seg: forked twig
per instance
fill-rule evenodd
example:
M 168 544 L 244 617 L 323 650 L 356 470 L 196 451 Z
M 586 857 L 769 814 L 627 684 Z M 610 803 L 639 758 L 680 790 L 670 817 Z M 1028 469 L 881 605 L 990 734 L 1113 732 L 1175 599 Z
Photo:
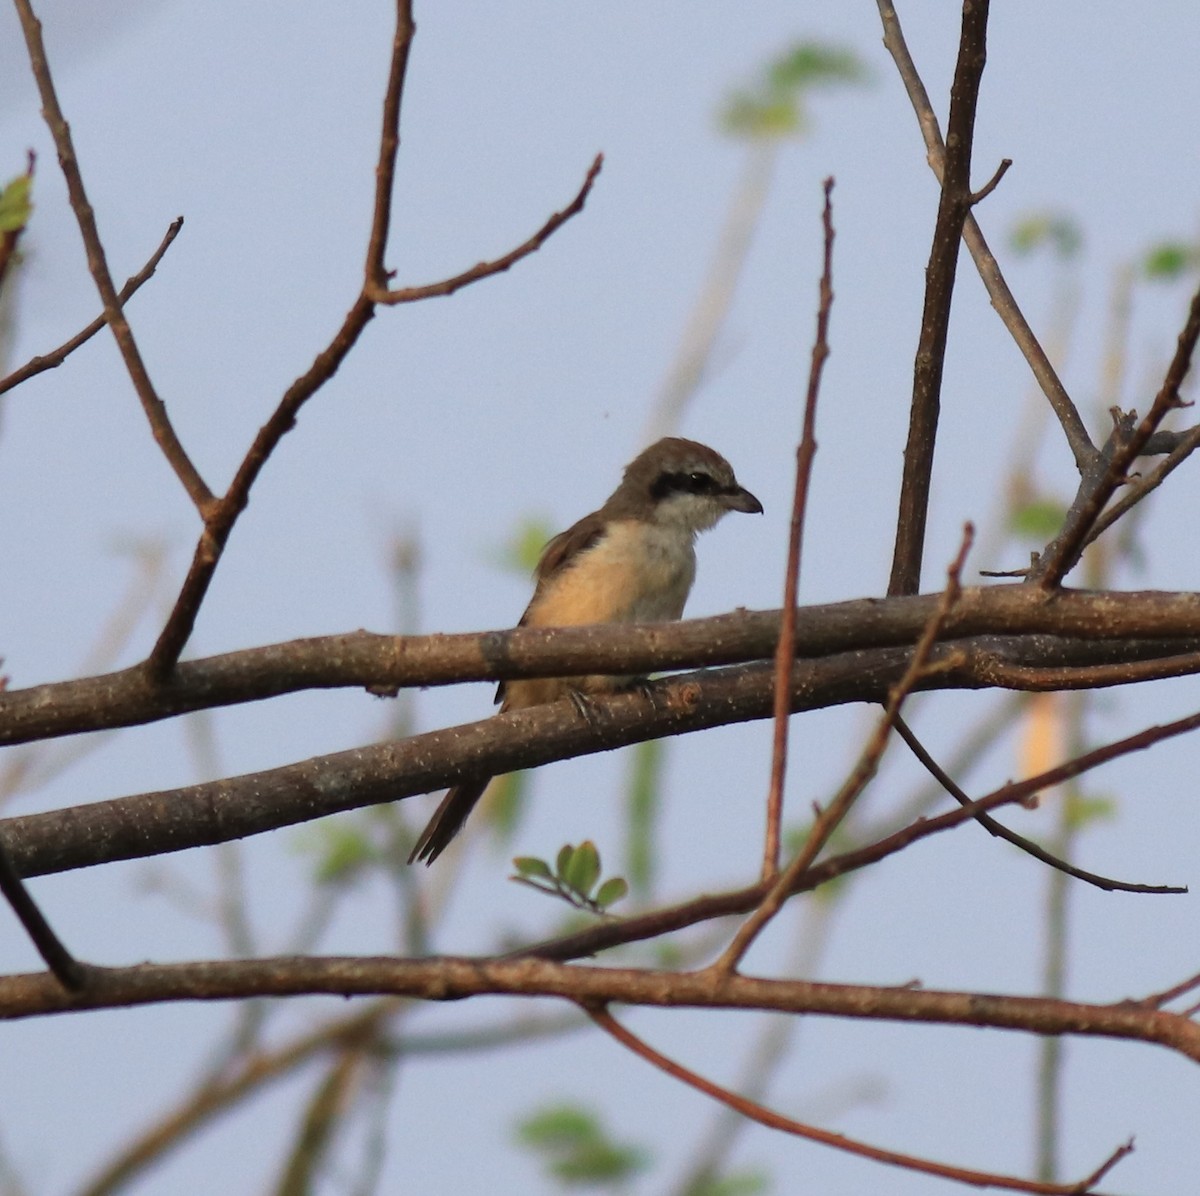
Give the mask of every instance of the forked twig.
M 367 294 L 373 301 L 382 305 L 398 305 L 451 294 L 468 285 L 506 271 L 519 261 L 537 251 L 560 228 L 582 210 L 603 165 L 604 157 L 602 153 L 596 155 L 576 196 L 565 208 L 552 214 L 538 230 L 524 242 L 501 257 L 490 261 L 482 261 L 473 267 L 450 278 L 438 282 L 389 290 L 368 284 Z

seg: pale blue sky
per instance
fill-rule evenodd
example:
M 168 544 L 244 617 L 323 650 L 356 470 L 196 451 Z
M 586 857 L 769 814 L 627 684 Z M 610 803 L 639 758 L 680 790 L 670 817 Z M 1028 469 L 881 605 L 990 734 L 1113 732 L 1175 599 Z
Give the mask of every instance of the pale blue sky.
M 571 198 L 597 150 L 607 163 L 586 210 L 530 261 L 455 297 L 379 314 L 339 376 L 308 405 L 257 485 L 195 630 L 194 655 L 362 626 L 385 631 L 393 618 L 382 555 L 394 527 L 412 528 L 422 541 L 422 631 L 504 627 L 521 612 L 528 586 L 493 566 L 494 548 L 530 513 L 561 527 L 602 501 L 635 451 L 708 261 L 746 152 L 714 131 L 719 99 L 797 37 L 845 43 L 872 67 L 872 87 L 817 98 L 810 138 L 786 148 L 711 380 L 681 430 L 720 449 L 767 508 L 764 519 L 729 521 L 703 540 L 690 614 L 777 605 L 820 252 L 820 180 L 835 175 L 835 309 L 802 588 L 807 602 L 880 593 L 886 582 L 923 274 L 937 198 L 914 118 L 883 48 L 874 4 L 515 1 L 421 5 L 406 100 L 389 262 L 401 283 L 430 281 L 509 249 Z M 123 2 L 91 7 L 53 0 L 38 9 L 115 276 L 134 272 L 178 213 L 187 226 L 129 316 L 182 438 L 214 487 L 223 488 L 252 435 L 345 313 L 359 281 L 392 7 L 388 4 Z M 1096 395 L 1112 274 L 1156 239 L 1196 235 L 1200 9 L 1179 1 L 1115 6 L 1023 0 L 994 7 L 974 172 L 981 183 L 1004 155 L 1015 165 L 978 214 L 997 250 L 1017 216 L 1052 205 L 1070 210 L 1085 233 L 1079 328 L 1063 377 L 1084 408 Z M 110 341 L 100 336 L 67 364 L 8 397 L 0 414 L 0 655 L 15 687 L 73 674 L 129 579 L 121 542 L 149 535 L 167 540 L 176 585 L 197 532 L 192 510 L 154 445 Z M 512 1116 L 556 1095 L 594 1096 L 620 1132 L 658 1147 L 667 1166 L 635 1191 L 659 1191 L 711 1116 L 706 1104 L 595 1037 L 475 1058 L 406 1065 L 390 1115 L 386 1191 L 541 1190 L 531 1163 L 507 1145 Z M 972 828 L 887 864 L 842 906 L 821 974 L 832 979 L 1030 992 L 1037 984 L 1044 870 Z M 982 1167 L 1027 1172 L 1034 1044 L 1016 1035 L 812 1022 L 772 1098 L 781 1109 L 820 1119 L 820 1093 L 863 1073 L 882 1079 L 887 1096 L 840 1117 L 833 1128 L 888 1146 Z M 0 1138 L 35 1193 L 66 1191 L 187 1083 L 230 1010 L 186 1008 L 113 1013 L 9 1027 L 0 1084 Z M 990 514 L 1030 380 L 964 255 L 951 335 L 925 584 L 935 586 L 965 521 Z M 1064 1163 L 1080 1175 L 1133 1132 L 1139 1144 L 1111 1187 L 1140 1196 L 1189 1196 L 1194 1186 L 1194 1073 L 1154 1049 L 1071 1042 Z M 58 343 L 99 310 L 8 7 L 0 8 L 0 175 L 15 174 L 32 146 L 40 164 L 12 364 Z M 769 734 L 760 724 L 670 744 L 667 889 L 732 884 L 755 869 Z M 1107 896 L 1075 888 L 1071 993 L 1100 1000 L 1144 993 L 1192 972 L 1196 900 Z M 1095 791 L 1123 795 L 1118 819 L 1087 836 L 1083 865 L 1134 880 L 1197 884 L 1189 785 L 1195 749 L 1186 741 L 1100 774 Z M 200 957 L 218 950 L 212 930 L 144 892 L 141 863 L 39 881 L 36 890 L 69 943 L 98 963 Z M 382 730 L 388 707 L 349 691 L 233 710 L 215 720 L 223 768 L 242 773 L 353 745 Z M 213 1128 L 136 1191 L 258 1191 L 275 1172 L 303 1084 Z M 196 768 L 178 726 L 124 732 L 15 809 L 47 808 L 194 781 Z M 611 799 L 626 766 L 620 755 L 545 769 L 519 850 L 550 855 L 561 841 L 615 834 Z M 736 1159 L 773 1170 L 779 1192 L 927 1194 L 935 1184 L 753 1129 Z M 504 859 L 475 853 L 439 947 L 455 952 L 485 946 L 498 928 L 531 934 L 547 914 L 533 896 L 506 883 Z M 796 721 L 788 798 L 796 820 L 841 777 L 865 716 L 844 710 Z M 276 950 L 296 913 L 305 866 L 284 833 L 245 845 L 263 951 Z M 727 1081 L 749 1020 L 642 1013 L 630 1019 L 657 1046 Z M 1197 485 L 1182 475 L 1161 499 L 1138 586 L 1199 589 L 1188 537 Z M 1143 407 L 1184 312 L 1184 291 L 1165 287 L 1137 296 L 1128 402 Z M 957 39 L 957 3 L 900 4 L 912 51 L 941 113 Z M 1103 701 L 1093 727 L 1106 737 L 1195 705 L 1193 682 Z M 388 950 L 394 934 L 387 896 L 364 893 L 325 944 L 333 952 Z M 1010 281 L 1035 327 L 1044 328 L 1059 279 L 1051 266 L 1004 256 Z M 491 693 L 476 686 L 418 696 L 422 729 L 485 715 Z M 936 749 L 988 698 L 959 695 L 918 708 L 917 724 Z M 420 1011 L 416 1025 L 448 1029 L 501 1016 L 501 1004 Z M 917 774 L 900 750 L 870 800 L 882 809 Z M 211 851 L 168 861 L 196 886 L 212 883 Z M 0 967 L 35 966 L 15 926 L 0 943 Z M 1071 484 L 1069 454 L 1057 443 L 1042 463 L 1064 497 Z M 1012 755 L 996 753 L 973 786 L 1011 775 Z M 149 648 L 158 616 L 143 625 L 125 660 Z M 752 961 L 776 966 L 782 931 Z M 1040 835 L 1046 818 L 1022 813 L 1021 829 Z M 298 1002 L 279 1022 L 297 1026 L 309 1009 Z

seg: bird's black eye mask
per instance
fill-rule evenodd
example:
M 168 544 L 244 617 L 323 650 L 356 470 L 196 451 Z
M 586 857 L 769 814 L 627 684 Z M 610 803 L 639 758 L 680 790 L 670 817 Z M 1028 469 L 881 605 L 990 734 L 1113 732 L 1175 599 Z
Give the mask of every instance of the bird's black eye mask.
M 665 472 L 658 475 L 651 487 L 651 496 L 656 500 L 661 500 L 673 494 L 683 493 L 709 495 L 732 492 L 732 488 L 722 486 L 712 475 L 702 472 L 684 472 Z

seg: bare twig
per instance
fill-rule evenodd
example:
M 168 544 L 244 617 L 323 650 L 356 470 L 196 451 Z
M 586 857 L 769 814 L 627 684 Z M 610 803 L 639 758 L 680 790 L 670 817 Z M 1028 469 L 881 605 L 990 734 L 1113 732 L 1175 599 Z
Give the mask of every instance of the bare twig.
M 815 416 L 823 366 L 829 355 L 828 332 L 833 297 L 832 284 L 832 254 L 834 235 L 832 219 L 831 196 L 834 180 L 828 177 L 824 184 L 823 228 L 824 240 L 823 268 L 820 280 L 816 338 L 812 349 L 801 439 L 797 449 L 795 486 L 790 527 L 780 634 L 775 656 L 775 693 L 773 751 L 762 869 L 763 879 L 773 877 L 779 870 L 784 781 L 787 761 L 787 737 L 789 721 L 789 680 L 795 652 L 797 606 L 804 523 L 813 462 L 817 446 L 815 435 Z
M 984 813 L 976 815 L 976 821 L 994 836 L 1002 838 L 1036 859 L 1061 872 L 1090 884 L 1104 891 L 1118 891 L 1138 893 L 1187 893 L 1186 886 L 1154 886 L 1112 879 L 1082 869 L 1058 857 Z M 911 749 L 918 760 L 950 795 L 963 806 L 969 806 L 973 801 L 950 776 L 936 762 L 901 716 L 897 716 L 895 723 L 896 731 Z
M 40 373 L 55 368 L 62 364 L 68 356 L 85 343 L 104 327 L 107 322 L 105 315 L 100 315 L 78 333 L 50 352 L 31 358 L 27 363 L 0 380 L 0 395 Z M 118 301 L 123 305 L 154 273 L 160 261 L 182 228 L 184 221 L 182 216 L 173 220 L 158 247 L 142 269 L 128 279 L 117 295 Z
M 940 1163 L 933 1160 L 884 1149 L 786 1117 L 719 1085 L 661 1054 L 614 1019 L 605 1005 L 585 1005 L 584 1009 L 595 1024 L 628 1049 L 661 1071 L 762 1125 L 884 1164 L 977 1187 L 1036 1194 L 1040 1196 L 1078 1196 L 1089 1191 L 1131 1149 L 1123 1146 L 1113 1153 L 1094 1177 L 1068 1184 L 1051 1184 Z
M 468 270 L 439 282 L 390 290 L 369 283 L 366 293 L 373 301 L 382 305 L 398 305 L 452 294 L 461 288 L 505 271 L 522 259 L 537 251 L 563 225 L 582 210 L 603 164 L 603 154 L 597 154 L 587 173 L 579 192 L 567 207 L 552 214 L 530 238 L 498 259 L 481 262 Z
M 951 91 L 946 154 L 938 210 L 927 269 L 924 308 L 916 357 L 908 436 L 905 449 L 893 561 L 888 590 L 889 595 L 917 593 L 919 588 L 940 407 L 940 395 L 960 241 L 972 204 L 970 173 L 976 103 L 986 57 L 988 0 L 964 0 L 958 59 Z
M 877 770 L 901 705 L 929 666 L 930 658 L 946 617 L 959 597 L 961 569 L 973 538 L 973 529 L 967 524 L 958 556 L 948 570 L 947 583 L 936 610 L 925 629 L 899 682 L 890 689 L 884 713 L 850 773 L 831 802 L 818 812 L 800 851 L 774 883 L 764 900 L 737 932 L 727 949 L 712 966 L 715 971 L 727 975 L 734 971 L 753 943 L 786 902 L 797 879 L 806 872 Z
M 1047 355 L 1024 317 L 973 215 L 967 215 L 963 237 L 994 307 L 1025 358 L 1061 425 L 1080 474 L 1090 466 L 1096 456 L 1096 450 L 1077 410 Z M 890 0 L 876 0 L 884 30 L 884 44 L 893 58 L 921 127 L 930 166 L 940 182 L 944 173 L 945 147 L 934 110 L 906 45 L 896 12 Z
M 59 104 L 45 50 L 40 23 L 34 13 L 29 0 L 14 0 L 42 104 L 43 115 L 54 141 L 69 197 L 85 246 L 88 265 L 104 307 L 104 319 L 112 331 L 123 360 L 158 445 L 203 518 L 207 517 L 215 498 L 178 439 L 164 405 L 150 379 L 111 276 L 93 210 L 88 199 L 68 124 Z

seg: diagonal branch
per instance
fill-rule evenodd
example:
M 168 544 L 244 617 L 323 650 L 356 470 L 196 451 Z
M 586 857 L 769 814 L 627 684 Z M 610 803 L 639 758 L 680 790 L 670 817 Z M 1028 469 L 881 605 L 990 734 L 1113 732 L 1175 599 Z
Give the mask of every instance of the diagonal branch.
M 68 124 L 59 104 L 43 42 L 41 26 L 28 0 L 14 0 L 24 34 L 33 73 L 41 96 L 43 116 L 51 134 L 86 251 L 88 266 L 104 306 L 104 319 L 112 331 L 127 370 L 158 445 L 203 518 L 207 515 L 215 498 L 178 439 L 164 405 L 150 379 L 111 276 L 93 210 L 88 199 Z
M 926 274 L 926 288 L 920 335 L 914 366 L 913 393 L 904 459 L 893 562 L 888 591 L 889 595 L 918 593 L 940 408 L 940 395 L 960 240 L 972 201 L 970 171 L 976 106 L 986 55 L 988 0 L 964 0 L 958 59 L 951 91 L 947 144 L 938 211 Z
M 603 154 L 597 154 L 590 167 L 579 191 L 567 207 L 552 214 L 541 227 L 523 243 L 501 257 L 490 261 L 484 261 L 457 275 L 439 282 L 390 290 L 383 286 L 368 284 L 367 292 L 373 301 L 382 305 L 399 305 L 452 294 L 466 286 L 506 271 L 519 261 L 537 251 L 560 228 L 582 210 L 603 164 Z
M 40 373 L 60 366 L 67 357 L 101 330 L 107 322 L 106 316 L 100 315 L 78 333 L 50 352 L 33 357 L 27 363 L 0 380 L 0 395 Z M 142 269 L 130 277 L 116 296 L 122 307 L 129 299 L 155 272 L 160 261 L 182 228 L 184 221 L 181 215 L 171 223 L 158 247 Z

